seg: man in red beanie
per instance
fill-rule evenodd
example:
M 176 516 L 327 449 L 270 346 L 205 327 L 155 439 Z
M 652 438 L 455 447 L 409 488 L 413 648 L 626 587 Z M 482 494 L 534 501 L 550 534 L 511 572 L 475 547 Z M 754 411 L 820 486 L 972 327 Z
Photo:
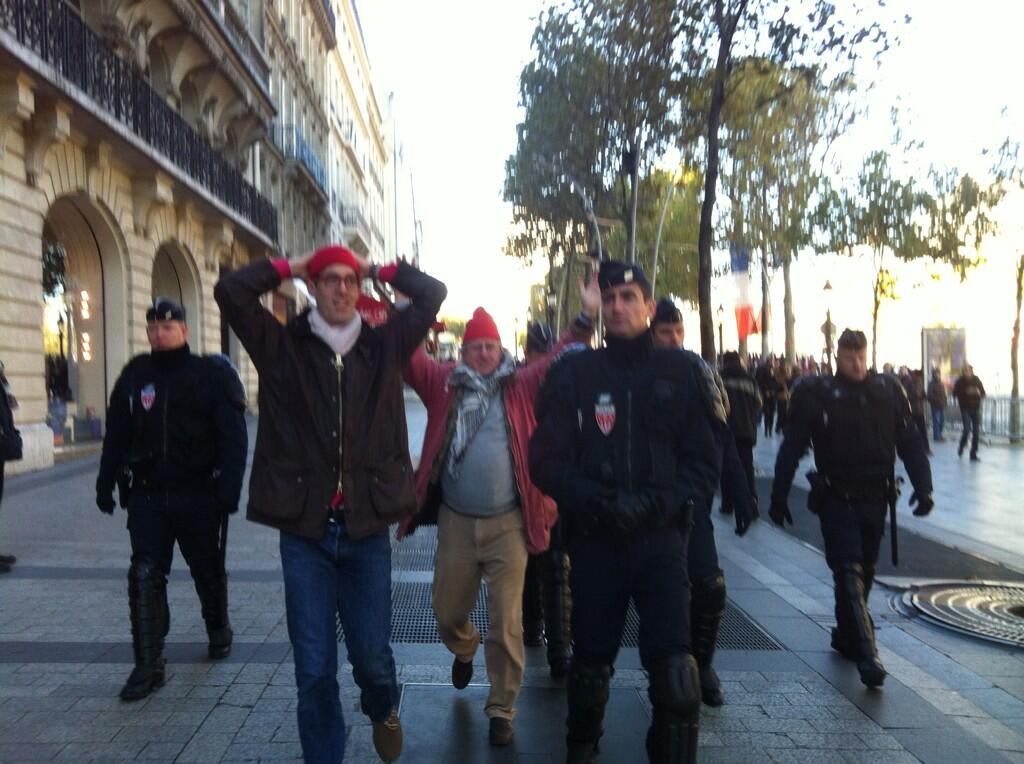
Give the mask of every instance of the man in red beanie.
M 411 513 L 416 506 L 404 411 L 402 370 L 435 320 L 446 293 L 445 285 L 404 263 L 377 268 L 342 246 L 329 246 L 294 260 L 258 261 L 221 279 L 213 291 L 226 319 L 250 355 L 259 375 L 259 423 L 249 492 L 248 519 L 279 529 L 289 635 L 293 649 L 298 698 L 297 721 L 305 762 L 340 764 L 344 756 L 346 732 L 338 686 L 336 622 L 340 619 L 355 680 L 361 691 L 361 708 L 373 723 L 373 739 L 378 755 L 387 762 L 397 760 L 402 748 L 402 731 L 397 712 L 399 696 L 390 639 L 391 610 L 389 525 Z M 411 304 L 379 328 L 365 325 L 356 310 L 362 280 L 368 277 L 388 283 L 408 296 Z M 260 296 L 288 278 L 304 278 L 317 304 L 284 326 L 260 304 Z
M 461 363 L 438 363 L 418 349 L 404 375 L 427 407 L 428 421 L 416 479 L 420 513 L 399 528 L 402 537 L 421 523 L 438 523 L 438 545 L 433 584 L 433 607 L 442 641 L 454 655 L 451 683 L 460 691 L 470 683 L 480 636 L 469 618 L 483 578 L 488 587 L 489 628 L 485 644 L 485 662 L 491 687 L 484 711 L 489 719 L 489 743 L 501 747 L 512 741 L 515 704 L 522 682 L 525 664 L 522 625 L 522 596 L 527 557 L 545 551 L 557 514 L 555 506 L 530 481 L 526 447 L 535 425 L 533 402 L 546 371 L 559 349 L 574 340 L 589 341 L 600 301 L 596 278 L 580 288 L 583 311 L 553 350 L 524 369 L 518 369 L 510 352 L 502 347 L 495 321 L 483 308 L 478 308 L 464 330 Z

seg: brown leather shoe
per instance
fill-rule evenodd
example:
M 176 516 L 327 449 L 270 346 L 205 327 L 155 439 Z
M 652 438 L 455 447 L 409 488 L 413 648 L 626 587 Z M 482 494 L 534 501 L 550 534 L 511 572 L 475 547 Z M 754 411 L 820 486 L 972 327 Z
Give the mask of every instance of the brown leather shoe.
M 401 756 L 403 745 L 403 732 L 396 707 L 383 722 L 373 722 L 373 741 L 377 754 L 383 761 L 388 763 L 396 761 Z
M 499 717 L 491 717 L 489 728 L 489 741 L 491 745 L 500 747 L 509 745 L 513 737 L 513 728 L 511 720 Z
M 472 662 L 463 662 L 456 657 L 453 661 L 451 673 L 451 678 L 453 686 L 459 690 L 464 689 L 471 681 L 473 674 L 473 666 Z

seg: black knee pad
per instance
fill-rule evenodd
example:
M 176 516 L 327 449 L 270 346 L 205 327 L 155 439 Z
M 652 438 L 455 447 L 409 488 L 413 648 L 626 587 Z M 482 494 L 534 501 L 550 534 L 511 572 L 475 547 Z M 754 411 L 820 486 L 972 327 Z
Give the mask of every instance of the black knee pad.
M 166 587 L 166 577 L 158 564 L 145 558 L 132 561 L 128 574 L 129 591 L 147 592 L 154 591 L 163 591 Z
M 701 703 L 701 693 L 698 666 L 693 656 L 687 653 L 671 653 L 657 660 L 649 672 L 650 680 L 649 696 L 653 709 L 659 714 L 664 713 L 668 718 L 688 719 L 698 714 Z
M 609 697 L 612 669 L 611 665 L 586 665 L 577 660 L 573 660 L 567 680 L 567 691 L 569 712 L 567 722 L 569 741 L 596 742 L 602 734 L 604 710 Z

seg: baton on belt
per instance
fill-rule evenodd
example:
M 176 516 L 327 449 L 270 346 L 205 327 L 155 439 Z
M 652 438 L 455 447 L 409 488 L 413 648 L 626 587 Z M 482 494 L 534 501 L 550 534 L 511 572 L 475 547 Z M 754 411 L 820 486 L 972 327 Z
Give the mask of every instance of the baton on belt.
M 229 514 L 226 512 L 222 512 L 219 537 L 220 564 L 222 571 L 226 574 L 226 548 L 228 532 Z
M 900 494 L 900 486 L 903 481 L 902 477 L 896 478 L 894 475 L 891 479 L 889 495 L 889 510 L 890 532 L 891 556 L 893 566 L 898 566 L 899 562 L 898 547 L 898 534 L 896 509 L 898 498 Z

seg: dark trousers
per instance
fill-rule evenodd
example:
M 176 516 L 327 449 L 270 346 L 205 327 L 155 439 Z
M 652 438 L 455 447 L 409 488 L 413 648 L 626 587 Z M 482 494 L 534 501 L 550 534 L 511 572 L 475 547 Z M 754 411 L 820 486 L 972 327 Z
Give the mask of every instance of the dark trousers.
M 764 432 L 766 436 L 770 436 L 773 432 L 774 426 L 776 407 L 776 403 L 773 398 L 765 397 L 763 404 L 763 418 Z
M 573 597 L 572 626 L 575 659 L 588 666 L 609 666 L 614 663 L 620 644 L 630 599 L 634 602 L 640 623 L 639 649 L 642 665 L 649 671 L 658 659 L 666 655 L 690 652 L 690 598 L 687 565 L 688 530 L 672 527 L 641 530 L 627 537 L 604 533 L 585 536 L 574 534 L 569 541 L 569 552 L 572 563 L 570 578 Z
M 788 406 L 788 400 L 779 399 L 777 402 L 777 411 L 776 432 L 783 432 L 787 422 Z
M 734 441 L 739 461 L 743 469 L 746 484 L 755 505 L 757 501 L 757 496 L 754 472 L 753 454 L 754 442 L 737 438 Z M 731 512 L 736 503 L 730 495 L 729 484 L 726 478 L 725 466 L 723 463 L 723 470 L 721 487 L 722 491 L 722 503 L 723 511 Z M 691 555 L 693 547 L 691 541 Z
M 887 506 L 883 500 L 846 501 L 829 495 L 823 502 L 819 515 L 825 548 L 826 561 L 835 576 L 845 565 L 858 564 L 863 568 L 865 601 L 872 585 L 882 537 L 884 535 Z M 837 592 L 836 605 L 837 624 L 841 632 L 848 633 L 847 614 L 842 606 Z
M 128 525 L 132 549 L 132 564 L 146 559 L 160 568 L 165 576 L 170 573 L 173 556 L 173 548 L 176 541 L 186 562 L 194 577 L 215 577 L 223 575 L 219 545 L 219 534 L 222 515 L 211 495 L 200 493 L 164 493 L 133 490 L 129 506 Z
M 694 514 L 693 525 L 689 536 L 687 558 L 687 568 L 690 581 L 702 581 L 716 574 L 720 569 L 711 516 L 710 505 L 705 509 L 697 509 Z
M 912 414 L 912 419 L 914 424 L 921 436 L 922 442 L 926 450 L 929 450 L 929 442 L 927 421 L 923 411 Z
M 971 439 L 971 455 L 974 456 L 977 454 L 979 442 L 980 418 L 980 411 L 961 408 L 962 426 L 962 435 L 960 440 L 959 449 L 962 452 L 967 442 L 969 435 Z

